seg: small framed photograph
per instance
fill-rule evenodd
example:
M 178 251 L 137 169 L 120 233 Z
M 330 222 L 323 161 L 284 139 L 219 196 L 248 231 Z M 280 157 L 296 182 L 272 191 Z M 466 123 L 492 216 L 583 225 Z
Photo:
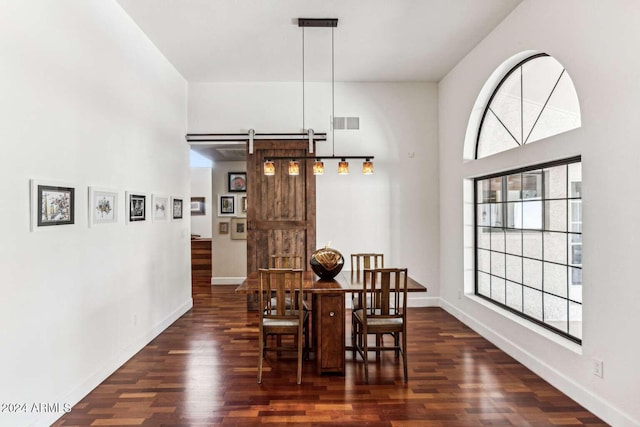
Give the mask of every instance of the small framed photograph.
M 228 234 L 229 232 L 229 222 L 220 222 L 219 225 L 219 234 Z
M 44 227 L 63 225 L 70 225 L 75 223 L 75 188 L 51 182 L 52 183 L 31 180 L 31 232 Z
M 169 212 L 168 214 L 169 206 L 169 197 L 155 194 L 153 194 L 152 199 L 152 215 L 153 221 L 166 221 L 169 217 Z
M 247 175 L 246 172 L 228 172 L 228 192 L 247 192 L 247 183 L 246 179 Z
M 247 222 L 246 218 L 232 218 L 230 226 L 231 226 L 231 239 L 236 240 L 247 240 Z
M 247 196 L 246 194 L 244 195 L 240 195 L 238 205 L 239 203 L 239 216 L 246 216 L 247 214 Z
M 172 211 L 172 219 L 176 220 L 178 219 L 182 219 L 183 217 L 183 199 L 181 198 L 177 198 L 173 197 L 171 201 Z
M 126 197 L 128 208 L 128 222 L 141 222 L 146 221 L 146 209 L 147 197 L 145 193 L 131 191 L 133 192 L 127 192 Z
M 190 212 L 192 216 L 201 215 L 205 215 L 205 198 L 203 197 L 192 197 L 191 200 L 190 208 Z
M 236 212 L 235 204 L 235 195 L 229 194 L 218 194 L 218 216 L 235 216 Z
M 116 223 L 118 219 L 119 202 L 118 201 L 118 192 L 114 190 L 104 189 L 93 187 L 89 187 L 89 210 L 88 212 L 89 226 L 97 224 Z

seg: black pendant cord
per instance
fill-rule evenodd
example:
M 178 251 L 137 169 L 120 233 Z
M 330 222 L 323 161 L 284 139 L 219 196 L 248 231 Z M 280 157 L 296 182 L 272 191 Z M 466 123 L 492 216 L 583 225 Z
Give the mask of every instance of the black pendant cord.
M 332 67 L 332 112 L 331 119 L 332 141 L 332 156 L 335 156 L 335 99 L 334 88 L 335 84 L 334 69 L 334 27 L 331 27 L 331 49 L 332 63 L 331 61 Z
M 302 131 L 305 132 L 305 29 L 306 28 L 302 27 Z

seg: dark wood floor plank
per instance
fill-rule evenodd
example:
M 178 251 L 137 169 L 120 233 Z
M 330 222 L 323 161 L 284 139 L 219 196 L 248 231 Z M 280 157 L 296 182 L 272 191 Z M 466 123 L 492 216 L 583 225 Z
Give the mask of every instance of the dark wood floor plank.
M 176 427 L 282 425 L 316 426 L 323 425 L 411 427 L 420 426 L 448 427 L 465 426 L 602 426 L 606 424 L 440 308 L 411 308 L 408 317 L 411 324 L 408 347 L 409 383 L 403 383 L 402 364 L 391 351 L 370 362 L 370 385 L 364 384 L 364 370 L 361 358 L 354 362 L 351 353 L 347 353 L 346 376 L 316 376 L 314 361 L 304 363 L 303 385 L 296 385 L 296 364 L 294 355 L 269 355 L 265 361 L 262 384 L 257 384 L 257 345 L 258 323 L 257 312 L 246 312 L 246 297 L 235 294 L 233 286 L 210 286 L 207 278 L 195 278 L 193 289 L 194 307 L 119 369 L 53 425 L 62 427 L 124 425 Z

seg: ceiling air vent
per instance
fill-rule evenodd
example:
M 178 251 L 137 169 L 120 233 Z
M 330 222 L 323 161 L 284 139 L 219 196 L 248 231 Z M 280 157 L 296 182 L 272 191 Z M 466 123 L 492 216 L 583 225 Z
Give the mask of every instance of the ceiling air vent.
M 359 130 L 359 117 L 334 117 L 334 129 L 339 130 Z
M 358 130 L 359 128 L 359 117 L 347 117 L 346 120 L 346 129 L 353 130 Z

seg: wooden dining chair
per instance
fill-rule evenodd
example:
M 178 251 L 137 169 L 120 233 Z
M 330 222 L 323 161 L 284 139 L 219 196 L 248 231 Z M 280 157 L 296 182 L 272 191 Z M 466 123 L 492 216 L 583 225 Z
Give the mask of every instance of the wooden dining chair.
M 358 353 L 363 358 L 365 370 L 365 382 L 369 382 L 368 363 L 368 351 L 395 351 L 396 357 L 402 354 L 404 375 L 404 381 L 408 382 L 407 356 L 406 352 L 407 338 L 406 333 L 407 327 L 406 316 L 407 294 L 407 268 L 379 268 L 363 270 L 362 308 L 353 310 L 352 315 L 354 330 L 352 341 L 354 361 Z M 393 338 L 393 346 L 384 346 L 384 334 L 390 334 Z M 371 334 L 376 334 L 376 346 L 369 346 L 367 337 Z
M 363 274 L 364 269 L 379 268 L 384 268 L 384 254 L 380 253 L 355 253 L 350 255 L 351 259 L 351 266 L 352 274 L 360 275 Z M 361 296 L 358 292 L 357 293 L 352 294 L 352 309 L 355 310 L 361 308 L 361 304 L 360 300 Z M 380 346 L 380 336 L 376 336 L 376 345 Z M 352 316 L 352 340 L 355 327 Z M 376 354 L 378 358 L 381 353 L 378 352 Z
M 271 255 L 269 268 L 284 268 L 303 269 L 302 264 L 302 257 L 299 255 L 290 255 L 286 254 L 284 255 L 276 254 L 278 255 Z
M 283 351 L 296 351 L 298 364 L 297 369 L 297 384 L 301 384 L 303 351 L 308 348 L 308 311 L 303 309 L 303 269 L 276 268 L 272 269 L 259 269 L 259 307 L 264 307 L 259 317 L 259 350 L 258 383 L 262 383 L 262 374 L 263 360 L 267 351 L 275 351 L 279 354 Z M 293 336 L 294 346 L 282 345 L 281 336 Z M 268 336 L 274 336 L 278 338 L 275 345 L 268 346 Z

